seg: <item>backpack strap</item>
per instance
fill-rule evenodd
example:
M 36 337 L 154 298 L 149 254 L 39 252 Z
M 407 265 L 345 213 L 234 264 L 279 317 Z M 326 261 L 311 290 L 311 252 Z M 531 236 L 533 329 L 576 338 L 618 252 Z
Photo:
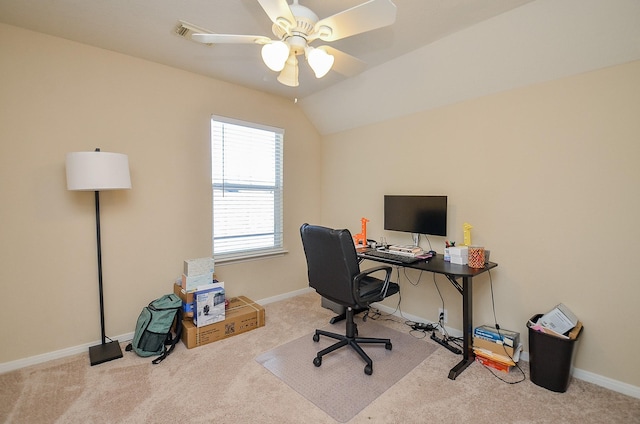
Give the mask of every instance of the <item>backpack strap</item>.
M 171 339 L 171 331 L 168 332 L 166 340 L 164 344 L 164 351 L 162 355 L 152 361 L 152 364 L 157 364 L 161 362 L 172 352 L 175 347 L 176 343 L 180 340 L 182 331 L 182 307 L 178 308 L 174 319 L 176 331 L 176 335 Z M 169 347 L 167 350 L 167 345 Z

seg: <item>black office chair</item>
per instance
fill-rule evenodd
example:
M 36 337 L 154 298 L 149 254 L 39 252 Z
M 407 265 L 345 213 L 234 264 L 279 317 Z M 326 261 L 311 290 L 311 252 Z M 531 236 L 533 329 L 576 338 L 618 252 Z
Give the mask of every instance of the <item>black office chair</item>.
M 364 374 L 371 375 L 373 371 L 372 360 L 359 345 L 369 343 L 383 343 L 386 349 L 391 350 L 392 346 L 390 339 L 358 337 L 357 326 L 354 321 L 354 309 L 367 309 L 372 302 L 376 302 L 399 292 L 399 285 L 389 281 L 392 269 L 390 266 L 378 266 L 361 272 L 352 234 L 346 229 L 339 230 L 313 225 L 303 224 L 300 229 L 302 241 L 307 262 L 309 284 L 322 296 L 338 304 L 346 307 L 346 335 L 320 330 L 316 330 L 312 340 L 318 342 L 321 335 L 339 340 L 335 344 L 318 352 L 313 362 L 316 367 L 321 366 L 323 356 L 344 346 L 351 346 L 362 358 L 366 363 Z M 377 272 L 385 272 L 384 281 L 370 275 Z

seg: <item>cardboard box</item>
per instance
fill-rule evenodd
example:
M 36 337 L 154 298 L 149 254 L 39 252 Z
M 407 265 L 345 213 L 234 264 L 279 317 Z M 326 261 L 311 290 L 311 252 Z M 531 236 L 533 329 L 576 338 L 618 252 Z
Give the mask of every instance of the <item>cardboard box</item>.
M 473 344 L 474 348 L 485 349 L 497 354 L 505 356 L 507 355 L 513 358 L 515 353 L 515 348 L 504 344 L 478 337 L 473 337 Z
M 495 327 L 487 325 L 482 325 L 474 329 L 474 337 L 482 338 L 487 340 L 492 341 L 499 343 L 503 343 L 507 346 L 515 348 L 520 344 L 520 336 L 519 332 L 503 329 L 497 330 Z
M 194 292 L 188 292 L 182 288 L 181 284 L 176 283 L 174 286 L 174 294 L 180 297 L 182 301 L 183 317 L 186 318 L 193 318 L 193 312 Z
M 449 259 L 451 263 L 462 265 L 468 265 L 468 246 L 460 246 L 458 247 L 449 247 L 449 253 L 450 259 Z
M 195 290 L 199 286 L 201 286 L 213 283 L 213 272 L 209 272 L 209 273 L 198 275 L 193 276 L 189 276 L 185 274 L 182 275 L 182 288 L 187 291 L 191 291 Z
M 201 327 L 225 320 L 225 298 L 224 283 L 218 283 L 201 286 L 194 291 L 193 314 L 193 321 L 197 327 Z
M 184 267 L 183 274 L 187 276 L 194 276 L 212 273 L 214 272 L 214 259 L 210 257 L 205 258 L 191 259 L 184 260 Z
M 189 349 L 216 341 L 252 330 L 261 327 L 265 325 L 265 311 L 263 307 L 244 296 L 229 298 L 229 306 L 226 312 L 225 320 L 220 322 L 197 328 L 191 320 L 183 320 L 182 341 Z

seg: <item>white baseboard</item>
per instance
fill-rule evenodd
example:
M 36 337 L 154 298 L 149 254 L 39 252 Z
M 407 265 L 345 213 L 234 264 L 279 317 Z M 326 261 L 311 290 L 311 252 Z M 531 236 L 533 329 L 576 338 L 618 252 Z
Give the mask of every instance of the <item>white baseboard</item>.
M 53 360 L 85 352 L 88 354 L 89 347 L 100 343 L 100 340 L 95 342 L 67 348 L 39 355 L 0 364 L 0 374 Z M 610 390 L 640 399 L 640 387 L 635 386 L 579 369 L 574 367 L 572 376 L 575 378 L 592 383 Z M 311 287 L 302 289 L 259 300 L 257 303 L 264 305 L 293 297 L 307 293 L 314 290 Z M 386 313 L 398 316 L 398 312 L 394 309 L 381 304 L 373 304 L 374 307 Z M 405 313 L 401 318 L 417 322 L 431 322 L 421 317 Z M 134 333 L 130 332 L 114 338 L 120 342 L 124 342 L 132 340 Z M 447 332 L 454 337 L 461 337 L 463 333 L 460 330 L 446 327 Z M 521 356 L 523 360 L 528 361 L 528 352 L 523 352 Z
M 616 392 L 640 399 L 640 387 L 635 386 L 615 380 L 583 370 L 574 367 L 572 377 L 603 387 Z
M 29 366 L 47 362 L 52 360 L 66 357 L 86 352 L 87 354 L 87 363 L 89 363 L 88 354 L 88 347 L 100 344 L 100 340 L 94 342 L 67 348 L 47 353 L 0 364 L 0 374 L 23 368 Z M 309 287 L 306 288 L 256 301 L 259 304 L 263 305 L 297 296 L 314 290 Z M 132 332 L 112 338 L 121 342 L 127 342 L 133 339 L 134 332 Z
M 87 353 L 87 364 L 89 364 L 88 351 L 90 346 L 98 345 L 102 342 L 98 340 L 94 342 L 67 348 L 43 354 L 17 360 L 3 363 L 0 364 L 0 374 L 1 374 L 25 367 L 42 363 L 57 359 L 66 357 L 85 352 Z M 132 340 L 134 334 L 133 332 L 127 333 L 114 338 L 113 339 L 122 342 L 126 342 Z
M 310 287 L 302 289 L 267 298 L 256 301 L 259 305 L 264 305 L 278 301 L 279 301 L 294 297 L 311 292 L 316 291 Z
M 573 367 L 572 374 L 573 377 L 605 388 L 629 396 L 640 399 L 640 387 L 635 386 L 615 380 L 596 374 Z M 412 321 L 430 323 L 429 320 L 403 312 L 402 318 Z M 392 314 L 399 316 L 398 312 L 394 309 L 381 304 L 373 304 L 373 306 L 386 313 Z M 461 337 L 463 333 L 459 330 L 446 327 L 447 332 L 454 337 Z M 521 359 L 528 362 L 529 358 L 528 352 L 521 352 Z

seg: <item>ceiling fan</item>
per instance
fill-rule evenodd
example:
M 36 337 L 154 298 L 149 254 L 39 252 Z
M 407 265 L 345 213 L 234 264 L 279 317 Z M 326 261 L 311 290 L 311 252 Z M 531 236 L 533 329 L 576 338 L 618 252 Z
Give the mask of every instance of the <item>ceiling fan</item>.
M 191 39 L 205 44 L 228 43 L 246 43 L 262 45 L 262 57 L 265 64 L 272 70 L 280 73 L 277 78 L 280 83 L 293 87 L 298 86 L 298 56 L 304 55 L 317 78 L 322 78 L 332 69 L 348 76 L 359 72 L 365 63 L 352 56 L 326 45 L 313 47 L 309 44 L 317 40 L 331 42 L 393 24 L 396 17 L 396 5 L 390 0 L 370 0 L 321 20 L 311 9 L 299 4 L 298 0 L 293 0 L 293 4 L 288 4 L 286 0 L 257 0 L 273 23 L 272 31 L 276 38 L 275 41 L 267 36 L 202 33 L 194 33 Z

